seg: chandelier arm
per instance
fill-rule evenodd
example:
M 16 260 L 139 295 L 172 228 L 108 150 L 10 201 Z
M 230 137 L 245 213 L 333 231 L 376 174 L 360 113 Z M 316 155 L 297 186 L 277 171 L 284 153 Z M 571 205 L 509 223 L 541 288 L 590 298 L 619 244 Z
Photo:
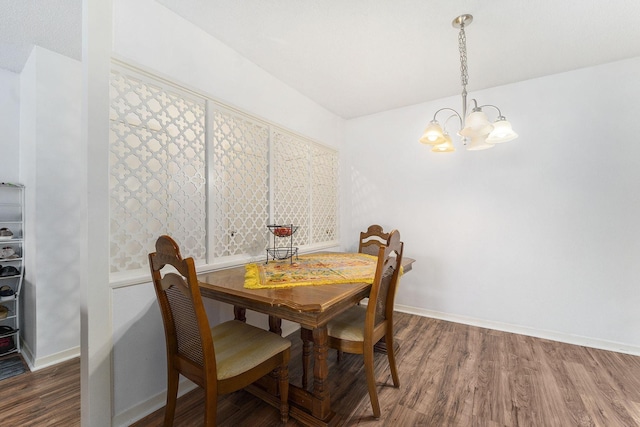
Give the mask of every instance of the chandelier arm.
M 503 120 L 504 118 L 504 117 L 501 112 L 501 111 L 497 106 L 490 104 L 486 104 L 481 106 L 477 108 L 480 108 L 491 107 L 496 109 L 498 113 L 498 119 L 502 118 Z
M 463 127 L 463 123 L 464 119 L 463 118 L 457 111 L 453 109 L 448 107 L 444 107 L 436 111 L 433 117 L 433 121 L 436 121 L 436 116 L 442 111 L 449 111 L 453 113 L 453 115 L 448 117 L 445 121 L 445 124 L 451 117 L 455 116 L 458 117 L 460 124 L 461 128 Z
M 476 99 L 474 98 L 470 100 L 470 103 L 473 103 L 473 107 L 471 109 L 472 112 L 479 111 L 484 106 L 481 106 L 479 107 Z M 469 109 L 469 106 L 468 107 Z
M 448 121 L 453 118 L 456 117 L 457 117 L 459 121 L 461 121 L 461 117 L 458 113 L 454 111 L 454 114 L 452 114 L 444 120 L 443 125 L 443 129 L 446 131 Z

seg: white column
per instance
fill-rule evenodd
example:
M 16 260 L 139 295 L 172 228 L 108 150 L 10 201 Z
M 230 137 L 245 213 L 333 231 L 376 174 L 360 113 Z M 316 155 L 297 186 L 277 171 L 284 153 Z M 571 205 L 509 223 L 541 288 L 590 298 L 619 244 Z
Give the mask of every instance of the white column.
M 86 186 L 84 212 L 84 221 L 79 225 L 84 237 L 82 283 L 81 320 L 81 420 L 83 426 L 111 426 L 112 388 L 111 361 L 112 345 L 111 292 L 109 285 L 109 201 L 108 195 L 109 79 L 110 58 L 112 47 L 112 0 L 83 0 L 83 28 L 82 32 L 83 72 L 83 146 L 86 150 Z

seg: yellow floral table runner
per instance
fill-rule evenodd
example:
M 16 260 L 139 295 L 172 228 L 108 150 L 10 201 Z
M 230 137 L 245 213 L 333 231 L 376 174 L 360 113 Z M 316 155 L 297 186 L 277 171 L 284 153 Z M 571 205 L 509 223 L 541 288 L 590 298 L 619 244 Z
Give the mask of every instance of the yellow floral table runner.
M 267 289 L 314 285 L 350 283 L 373 283 L 377 261 L 377 257 L 359 253 L 334 253 L 332 254 L 311 254 L 294 257 L 292 264 L 289 260 L 283 261 L 270 261 L 266 264 L 262 263 L 255 263 L 246 265 L 245 280 L 244 288 L 255 289 Z

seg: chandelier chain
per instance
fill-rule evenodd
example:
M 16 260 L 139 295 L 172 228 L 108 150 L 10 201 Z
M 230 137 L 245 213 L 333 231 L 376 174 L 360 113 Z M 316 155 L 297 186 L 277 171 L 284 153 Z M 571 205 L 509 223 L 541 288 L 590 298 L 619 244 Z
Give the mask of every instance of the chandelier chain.
M 466 93 L 466 87 L 468 83 L 467 53 L 466 48 L 466 35 L 464 29 L 464 24 L 462 24 L 460 28 L 458 39 L 459 43 L 460 60 L 461 82 L 464 90 Z

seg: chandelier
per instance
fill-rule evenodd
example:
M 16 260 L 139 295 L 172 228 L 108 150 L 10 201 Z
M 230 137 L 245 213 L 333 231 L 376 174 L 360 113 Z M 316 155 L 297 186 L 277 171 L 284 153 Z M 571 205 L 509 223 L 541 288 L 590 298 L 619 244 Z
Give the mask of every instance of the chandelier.
M 452 26 L 459 29 L 458 41 L 459 45 L 462 92 L 462 114 L 451 108 L 442 108 L 436 111 L 432 120 L 426 128 L 419 142 L 433 146 L 432 152 L 450 152 L 455 151 L 451 137 L 447 131 L 447 125 L 450 119 L 458 118 L 459 129 L 457 133 L 462 139 L 463 144 L 467 146 L 467 150 L 481 150 L 491 148 L 496 144 L 513 140 L 518 136 L 512 129 L 511 125 L 505 118 L 498 107 L 489 104 L 479 105 L 475 98 L 471 100 L 472 106 L 467 104 L 467 92 L 466 87 L 468 83 L 467 56 L 465 27 L 473 21 L 472 15 L 464 14 L 452 20 Z M 497 110 L 497 118 L 492 124 L 489 120 L 483 109 L 491 108 Z M 442 112 L 446 112 L 450 114 L 444 121 L 442 127 L 437 120 L 437 115 Z M 471 108 L 471 113 L 467 116 L 467 110 Z

